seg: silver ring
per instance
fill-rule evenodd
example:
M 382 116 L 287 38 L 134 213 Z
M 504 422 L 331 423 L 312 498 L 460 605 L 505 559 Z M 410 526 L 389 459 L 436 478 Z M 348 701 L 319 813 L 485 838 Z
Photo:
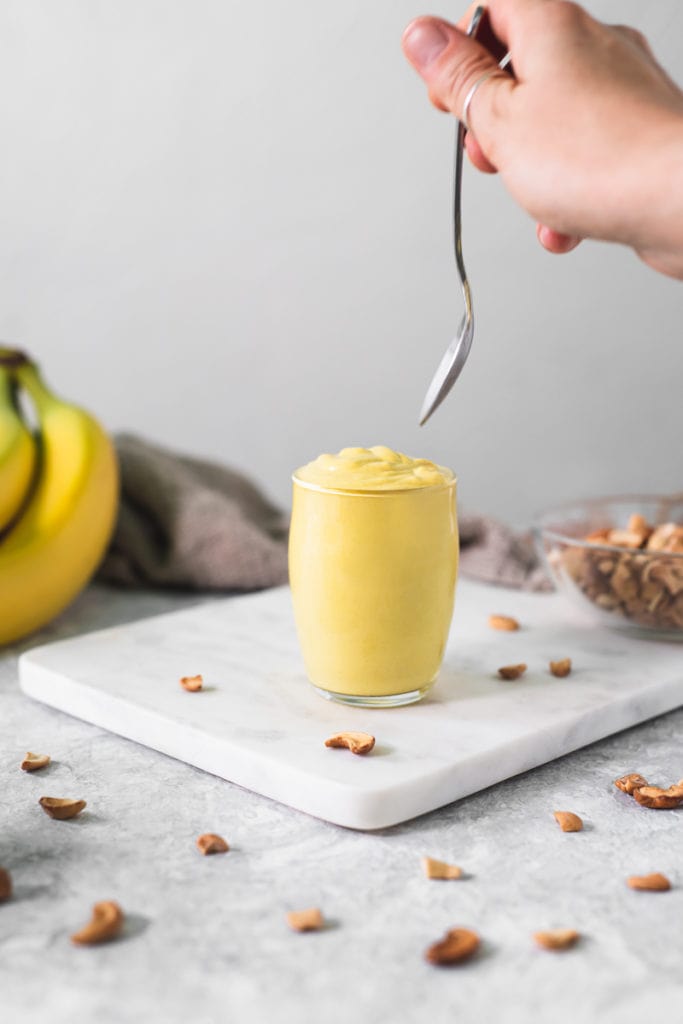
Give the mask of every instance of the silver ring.
M 474 96 L 479 87 L 490 78 L 497 75 L 500 76 L 501 70 L 497 67 L 488 70 L 479 77 L 469 89 L 465 98 L 462 112 L 461 121 L 467 131 L 471 131 L 471 127 L 469 123 L 469 109 Z

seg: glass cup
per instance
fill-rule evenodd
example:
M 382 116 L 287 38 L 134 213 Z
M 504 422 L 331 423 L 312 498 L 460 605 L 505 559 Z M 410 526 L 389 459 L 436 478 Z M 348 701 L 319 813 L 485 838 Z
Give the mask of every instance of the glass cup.
M 458 561 L 458 542 L 455 477 L 442 484 L 394 491 L 346 491 L 330 489 L 299 480 L 295 473 L 289 548 L 289 570 L 296 625 L 307 674 L 317 691 L 326 698 L 356 706 L 391 707 L 419 701 L 434 683 L 441 664 L 452 617 Z

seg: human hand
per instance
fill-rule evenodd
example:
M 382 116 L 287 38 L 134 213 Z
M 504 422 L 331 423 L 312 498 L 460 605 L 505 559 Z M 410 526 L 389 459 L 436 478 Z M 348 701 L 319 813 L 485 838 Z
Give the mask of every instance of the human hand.
M 471 12 L 456 26 L 437 18 L 417 18 L 403 34 L 404 53 L 426 82 L 433 105 L 460 118 L 467 93 L 486 71 L 496 72 L 479 85 L 470 103 L 466 144 L 470 159 L 483 172 L 499 172 L 512 197 L 538 221 L 538 240 L 552 252 L 567 252 L 584 237 L 627 243 L 653 268 L 683 279 L 683 93 L 657 63 L 646 40 L 635 29 L 601 24 L 576 4 L 560 0 L 488 0 L 491 30 L 511 55 L 515 78 L 497 70 L 496 60 L 482 44 L 464 35 Z

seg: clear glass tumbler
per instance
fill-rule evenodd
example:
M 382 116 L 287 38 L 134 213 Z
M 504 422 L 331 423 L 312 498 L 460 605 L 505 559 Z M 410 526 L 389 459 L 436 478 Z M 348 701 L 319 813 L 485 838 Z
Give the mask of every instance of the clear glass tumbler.
M 290 581 L 297 629 L 307 673 L 316 690 L 326 698 L 357 706 L 389 707 L 418 702 L 434 683 L 441 664 L 452 617 L 458 562 L 458 543 L 455 476 L 443 484 L 402 490 L 362 491 L 332 490 L 297 479 L 295 473 L 289 549 Z

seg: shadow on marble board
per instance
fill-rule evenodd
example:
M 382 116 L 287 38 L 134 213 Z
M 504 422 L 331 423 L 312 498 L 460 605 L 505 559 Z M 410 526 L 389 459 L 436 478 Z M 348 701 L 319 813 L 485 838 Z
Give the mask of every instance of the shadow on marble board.
M 151 923 L 151 919 L 145 915 L 126 912 L 124 927 L 117 941 L 123 941 L 135 938 L 141 935 L 147 930 Z

